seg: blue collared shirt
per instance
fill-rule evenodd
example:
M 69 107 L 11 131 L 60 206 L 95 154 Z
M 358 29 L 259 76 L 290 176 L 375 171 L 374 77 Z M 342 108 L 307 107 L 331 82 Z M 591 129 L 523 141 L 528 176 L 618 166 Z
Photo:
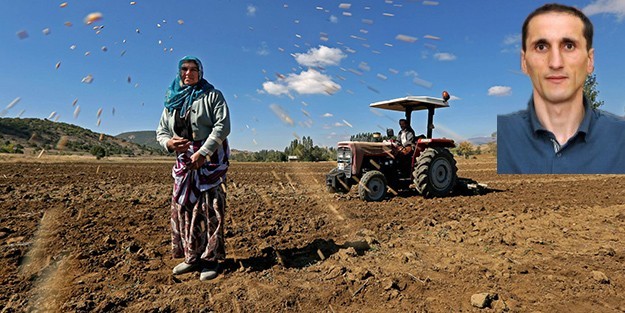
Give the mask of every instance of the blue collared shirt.
M 514 113 L 497 116 L 497 174 L 625 174 L 625 118 L 597 109 L 592 109 L 585 97 L 584 104 L 585 112 L 584 117 L 576 133 L 565 143 L 560 145 L 553 134 L 542 126 L 537 117 L 534 106 L 533 99 L 529 101 L 527 110 L 522 110 Z

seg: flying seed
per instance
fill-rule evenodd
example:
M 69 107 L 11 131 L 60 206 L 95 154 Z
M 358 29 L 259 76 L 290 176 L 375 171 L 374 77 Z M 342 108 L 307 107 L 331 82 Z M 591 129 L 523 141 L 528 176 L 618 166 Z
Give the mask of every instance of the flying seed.
M 97 21 L 102 19 L 102 13 L 98 12 L 93 12 L 89 14 L 84 18 L 84 23 L 88 25 L 89 25 Z
M 87 76 L 83 78 L 81 82 L 85 83 L 90 84 L 93 82 L 93 76 L 90 74 L 87 75 Z
M 21 99 L 21 97 L 16 97 L 15 99 L 8 104 L 6 108 L 7 110 L 10 109 L 18 103 Z
M 395 39 L 406 42 L 411 43 L 415 42 L 417 39 L 418 38 L 402 34 L 398 34 L 395 38 Z
M 274 114 L 280 118 L 283 122 L 292 126 L 294 125 L 294 121 L 293 120 L 286 112 L 283 108 L 276 104 L 271 104 L 270 107 Z
M 25 39 L 29 37 L 29 35 L 27 31 L 25 30 L 21 30 L 16 33 L 19 39 Z
M 65 135 L 63 136 L 61 136 L 61 137 L 57 143 L 56 148 L 58 150 L 63 150 L 65 149 L 69 139 L 69 137 Z
M 426 39 L 437 40 L 441 40 L 441 38 L 436 36 L 430 35 L 425 35 L 424 38 Z

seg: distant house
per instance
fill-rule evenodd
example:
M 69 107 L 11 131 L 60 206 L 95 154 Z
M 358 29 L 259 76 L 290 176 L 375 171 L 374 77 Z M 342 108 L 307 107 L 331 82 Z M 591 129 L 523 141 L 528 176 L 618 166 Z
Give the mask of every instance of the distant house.
M 289 155 L 291 156 L 288 156 L 288 162 L 295 162 L 299 161 L 299 160 L 298 156 L 293 155 Z

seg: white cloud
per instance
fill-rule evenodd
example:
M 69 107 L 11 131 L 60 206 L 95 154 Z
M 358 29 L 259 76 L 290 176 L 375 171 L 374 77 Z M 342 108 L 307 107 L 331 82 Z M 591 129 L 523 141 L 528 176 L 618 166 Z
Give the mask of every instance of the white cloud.
M 273 95 L 277 95 L 288 94 L 289 90 L 287 86 L 273 82 L 270 81 L 268 82 L 263 83 L 263 90 L 268 93 Z
M 457 58 L 454 54 L 448 53 L 435 53 L 433 57 L 439 61 L 452 61 L 456 59 Z
M 329 118 L 327 117 L 333 117 L 333 114 L 329 113 L 325 113 L 324 115 L 323 113 L 323 117 Z
M 504 37 L 503 44 L 508 46 L 509 45 L 517 45 L 521 43 L 522 38 L 521 34 L 511 34 Z
M 503 41 L 503 45 L 506 46 L 500 51 L 503 53 L 518 53 L 521 49 L 521 44 L 522 38 L 521 34 L 509 34 L 504 37 Z
M 255 16 L 257 9 L 256 7 L 250 4 L 250 5 L 247 6 L 247 15 L 250 16 Z
M 454 95 L 450 95 L 450 99 L 449 99 L 450 101 L 457 100 L 461 100 L 463 99 Z
M 298 53 L 293 55 L 296 60 L 300 65 L 312 67 L 321 66 L 321 67 L 330 66 L 337 66 L 340 64 L 341 60 L 347 57 L 340 49 L 336 48 L 331 48 L 322 45 L 317 48 L 311 48 L 306 54 Z
M 257 49 L 256 53 L 261 56 L 266 56 L 270 54 L 270 52 L 267 44 L 264 40 L 261 44 L 261 46 Z
M 330 77 L 313 69 L 309 69 L 298 74 L 290 74 L 284 78 L 279 79 L 275 82 L 267 82 L 263 83 L 263 90 L 269 94 L 276 95 L 289 94 L 292 90 L 300 94 L 333 94 L 337 92 L 341 89 L 340 85 L 332 81 Z
M 488 95 L 491 96 L 507 96 L 511 95 L 512 89 L 511 87 L 507 86 L 493 86 L 488 89 Z
M 331 15 L 329 19 L 331 23 L 335 23 L 334 24 L 338 23 L 338 17 L 337 17 L 333 15 Z
M 595 0 L 594 2 L 588 5 L 581 10 L 585 13 L 590 16 L 598 14 L 612 14 L 616 15 L 617 19 L 621 22 L 625 17 L 625 1 L 621 0 Z

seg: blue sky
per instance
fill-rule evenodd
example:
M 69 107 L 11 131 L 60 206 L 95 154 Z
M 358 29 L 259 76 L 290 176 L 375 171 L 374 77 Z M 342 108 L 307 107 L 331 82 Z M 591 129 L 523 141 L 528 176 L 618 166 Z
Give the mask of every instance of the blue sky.
M 283 149 L 295 138 L 311 136 L 315 145 L 331 146 L 355 133 L 381 131 L 390 127 L 397 129 L 397 121 L 403 113 L 368 109 L 369 103 L 412 95 L 438 96 L 447 89 L 453 97 L 449 107 L 436 112 L 434 136 L 452 138 L 459 141 L 476 136 L 488 136 L 496 130 L 496 115 L 524 109 L 532 91 L 529 79 L 519 71 L 520 26 L 529 12 L 547 1 L 509 0 L 465 0 L 275 1 L 205 1 L 134 1 L 97 0 L 65 2 L 22 0 L 6 3 L 0 13 L 0 116 L 45 118 L 75 124 L 95 131 L 113 135 L 128 131 L 154 130 L 162 111 L 165 91 L 177 73 L 177 61 L 185 55 L 195 55 L 203 61 L 206 79 L 224 93 L 231 112 L 232 132 L 229 138 L 233 148 L 246 150 Z M 625 114 L 625 96 L 622 85 L 625 80 L 625 0 L 575 0 L 563 2 L 584 9 L 595 25 L 595 66 L 603 109 L 619 115 Z M 413 128 L 418 132 L 425 132 L 426 115 L 413 113 Z M 102 18 L 88 25 L 85 16 L 98 11 Z

